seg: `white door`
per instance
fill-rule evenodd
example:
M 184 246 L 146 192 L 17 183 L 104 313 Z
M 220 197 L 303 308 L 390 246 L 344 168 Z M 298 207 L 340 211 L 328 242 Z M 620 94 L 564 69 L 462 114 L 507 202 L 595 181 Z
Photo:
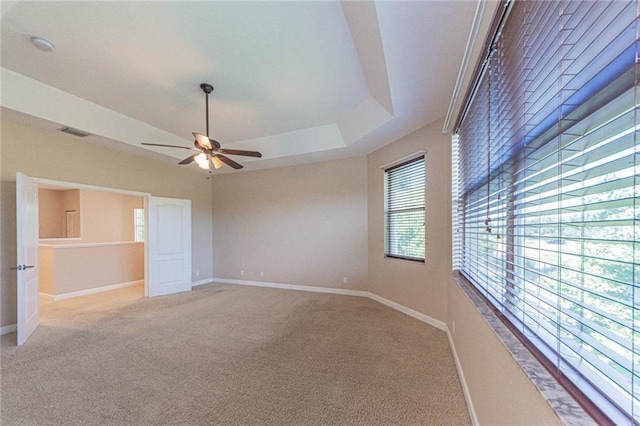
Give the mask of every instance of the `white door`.
M 17 237 L 17 266 L 15 267 L 17 275 L 17 345 L 23 345 L 37 327 L 39 320 L 39 307 L 38 303 L 39 291 L 38 260 L 38 185 L 33 179 L 17 172 L 16 181 L 16 215 Z
M 191 290 L 191 200 L 186 200 L 155 197 L 150 197 L 148 209 L 148 284 L 147 295 L 150 297 L 175 293 Z

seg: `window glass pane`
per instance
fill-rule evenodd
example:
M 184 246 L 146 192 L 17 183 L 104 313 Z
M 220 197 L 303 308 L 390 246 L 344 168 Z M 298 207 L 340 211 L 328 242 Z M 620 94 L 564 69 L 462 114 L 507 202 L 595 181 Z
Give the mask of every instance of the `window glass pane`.
M 424 156 L 420 157 L 385 170 L 385 255 L 389 257 L 395 257 L 413 260 L 424 261 L 425 255 L 425 171 Z
M 134 237 L 137 242 L 145 241 L 145 230 L 144 213 L 144 209 L 134 209 L 135 232 Z

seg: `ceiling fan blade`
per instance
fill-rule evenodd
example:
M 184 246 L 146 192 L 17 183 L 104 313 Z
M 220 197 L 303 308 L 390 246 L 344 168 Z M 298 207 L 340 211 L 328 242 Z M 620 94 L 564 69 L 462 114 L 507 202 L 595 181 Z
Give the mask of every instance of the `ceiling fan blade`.
M 236 162 L 225 156 L 220 154 L 216 154 L 216 157 L 220 159 L 221 161 L 235 169 L 239 169 L 243 168 L 243 166 Z
M 184 165 L 189 164 L 193 162 L 195 157 L 200 154 L 194 154 L 179 162 L 178 164 Z
M 262 158 L 262 155 L 260 152 L 254 151 L 239 150 L 231 149 L 219 149 L 215 152 L 218 152 L 222 154 L 233 155 L 237 155 Z
M 211 156 L 211 160 L 213 164 L 215 169 L 217 169 L 221 168 L 224 164 L 216 155 Z
M 193 150 L 193 148 L 189 147 L 173 145 L 158 144 L 150 143 L 140 143 L 143 145 L 153 146 L 166 147 L 178 148 L 185 149 Z
M 208 137 L 198 133 L 194 132 L 191 134 L 193 134 L 198 144 L 202 147 L 206 149 L 212 149 L 212 146 L 210 141 Z

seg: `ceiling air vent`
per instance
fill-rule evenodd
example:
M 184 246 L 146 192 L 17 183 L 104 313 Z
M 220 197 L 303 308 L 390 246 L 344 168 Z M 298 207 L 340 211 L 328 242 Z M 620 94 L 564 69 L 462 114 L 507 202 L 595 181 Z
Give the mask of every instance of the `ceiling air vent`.
M 79 137 L 84 137 L 89 136 L 92 134 L 74 128 L 68 127 L 65 127 L 58 129 L 61 132 L 73 135 Z

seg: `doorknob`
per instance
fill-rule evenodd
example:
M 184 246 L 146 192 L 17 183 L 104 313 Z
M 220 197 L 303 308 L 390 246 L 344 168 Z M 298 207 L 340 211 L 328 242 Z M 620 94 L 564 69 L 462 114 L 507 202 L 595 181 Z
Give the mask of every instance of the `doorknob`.
M 10 270 L 16 270 L 20 271 L 35 267 L 35 265 L 26 265 L 22 264 L 24 265 L 19 265 L 16 267 L 11 267 Z

